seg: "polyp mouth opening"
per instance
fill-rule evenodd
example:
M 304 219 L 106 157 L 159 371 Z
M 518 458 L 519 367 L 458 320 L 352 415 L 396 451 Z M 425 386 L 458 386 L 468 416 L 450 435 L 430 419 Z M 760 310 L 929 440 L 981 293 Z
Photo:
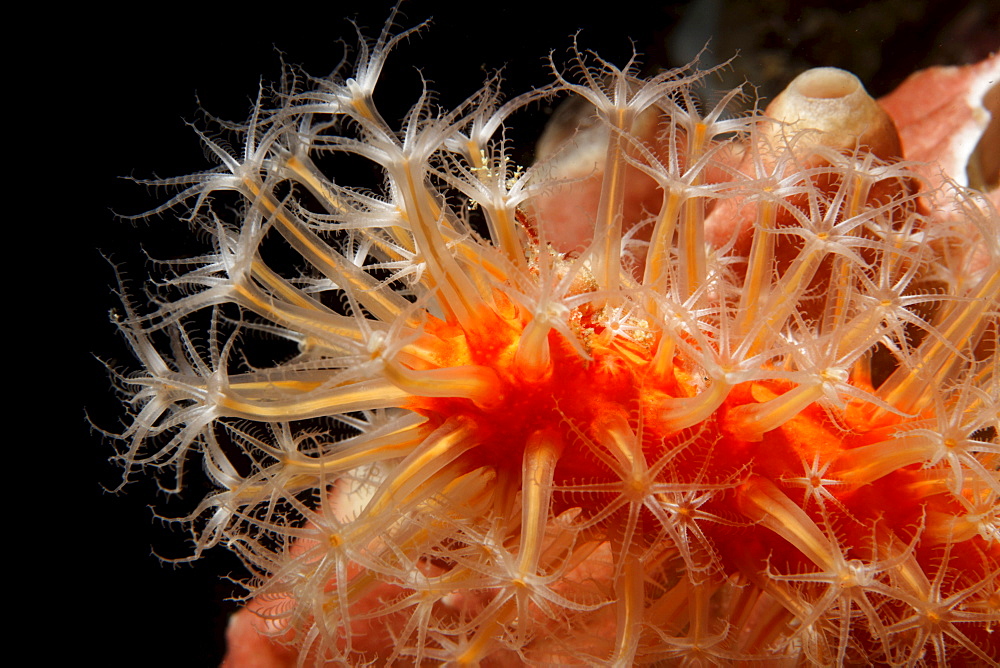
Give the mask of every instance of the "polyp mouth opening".
M 799 75 L 795 80 L 795 86 L 798 93 L 804 97 L 818 99 L 833 99 L 846 97 L 856 91 L 859 86 L 859 81 L 855 76 L 846 71 L 835 68 L 816 68 Z

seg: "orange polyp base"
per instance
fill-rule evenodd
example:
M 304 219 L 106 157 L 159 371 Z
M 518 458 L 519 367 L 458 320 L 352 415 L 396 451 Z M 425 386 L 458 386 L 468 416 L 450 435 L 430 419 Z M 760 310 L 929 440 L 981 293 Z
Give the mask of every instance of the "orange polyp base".
M 698 523 L 718 561 L 711 566 L 725 576 L 740 573 L 754 581 L 767 569 L 771 574 L 813 573 L 821 568 L 779 534 L 738 511 L 738 496 L 747 493 L 746 480 L 766 480 L 805 512 L 814 527 L 792 527 L 793 531 L 819 531 L 849 559 L 881 561 L 904 558 L 914 537 L 930 514 L 957 516 L 963 512 L 944 487 L 928 497 L 919 465 L 901 469 L 867 484 L 851 486 L 836 479 L 831 466 L 842 452 L 886 439 L 905 419 L 890 415 L 871 423 L 865 411 L 851 405 L 842 413 L 813 404 L 757 441 L 740 438 L 740 422 L 729 415 L 734 408 L 774 399 L 795 386 L 777 381 L 745 382 L 734 387 L 714 416 L 694 427 L 676 431 L 661 416 L 664 399 L 696 395 L 691 379 L 678 367 L 670 378 L 653 378 L 649 367 L 654 348 L 618 339 L 604 346 L 591 336 L 590 359 L 584 359 L 556 332 L 550 332 L 551 370 L 540 379 L 527 380 L 513 361 L 523 323 L 516 316 L 504 321 L 491 314 L 483 317 L 489 325 L 468 336 L 455 326 L 429 317 L 420 345 L 444 366 L 483 365 L 497 372 L 503 388 L 493 405 L 483 407 L 463 398 L 414 398 L 409 408 L 427 417 L 433 426 L 459 416 L 475 425 L 477 446 L 464 455 L 467 471 L 487 466 L 498 472 L 495 483 L 513 486 L 499 497 L 513 498 L 519 491 L 525 447 L 532 435 L 546 429 L 560 435 L 563 445 L 554 474 L 550 517 L 579 507 L 578 520 L 598 516 L 616 497 L 609 492 L 584 494 L 558 491 L 576 485 L 622 482 L 593 451 L 614 419 L 624 417 L 635 433 L 649 466 L 686 441 L 659 476 L 666 482 L 720 488 L 696 510 L 727 521 Z M 996 561 L 998 549 L 977 535 L 949 546 L 947 569 L 982 576 L 984 567 Z M 633 542 L 655 551 L 657 539 L 669 555 L 673 550 L 654 519 L 644 509 Z M 933 574 L 940 567 L 942 546 L 925 539 L 911 549 L 924 573 Z M 624 507 L 587 532 L 592 539 L 610 541 L 614 553 Z

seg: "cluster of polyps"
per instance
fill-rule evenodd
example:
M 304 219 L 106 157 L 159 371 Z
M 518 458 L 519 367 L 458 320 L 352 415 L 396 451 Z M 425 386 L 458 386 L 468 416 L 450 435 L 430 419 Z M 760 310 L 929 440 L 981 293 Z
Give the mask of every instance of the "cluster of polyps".
M 221 542 L 240 555 L 255 575 L 252 609 L 260 632 L 291 644 L 303 662 L 485 665 L 779 661 L 783 662 L 997 663 L 1000 590 L 998 310 L 1000 306 L 1000 217 L 986 202 L 955 188 L 948 215 L 927 211 L 908 166 L 883 160 L 899 149 L 867 115 L 858 130 L 801 111 L 723 121 L 722 107 L 701 115 L 689 91 L 703 74 L 678 70 L 647 79 L 577 54 L 573 73 L 556 73 L 553 85 L 501 104 L 492 85 L 452 112 L 440 112 L 424 95 L 397 129 L 382 118 L 371 97 L 387 53 L 399 38 L 363 45 L 353 78 L 323 80 L 314 91 L 287 90 L 274 111 L 259 105 L 242 134 L 245 149 L 237 157 L 206 136 L 220 168 L 173 182 L 189 186 L 165 208 L 193 201 L 189 220 L 213 241 L 213 249 L 167 279 L 149 313 L 127 306 L 120 322 L 145 370 L 121 379 L 135 410 L 120 456 L 129 471 L 152 467 L 181 471 L 196 457 L 217 488 L 189 517 L 198 553 Z M 541 96 L 563 92 L 583 97 L 596 120 L 528 170 L 513 166 L 502 130 L 511 114 Z M 847 73 L 822 71 L 797 83 L 805 107 L 866 95 Z M 379 194 L 332 180 L 321 168 L 345 153 L 371 161 L 385 177 Z

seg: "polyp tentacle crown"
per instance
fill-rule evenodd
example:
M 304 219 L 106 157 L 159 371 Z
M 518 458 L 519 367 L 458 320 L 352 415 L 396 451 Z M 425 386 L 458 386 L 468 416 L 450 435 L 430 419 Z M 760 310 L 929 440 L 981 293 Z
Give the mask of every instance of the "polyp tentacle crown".
M 303 661 L 429 663 L 653 663 L 664 660 L 916 663 L 921 656 L 943 664 L 959 654 L 995 665 L 997 543 L 1000 267 L 1000 217 L 985 201 L 955 187 L 948 195 L 963 216 L 937 226 L 909 165 L 901 162 L 892 122 L 851 75 L 830 69 L 806 73 L 763 115 L 724 119 L 725 103 L 703 115 L 691 90 L 705 74 L 691 69 L 644 78 L 573 51 L 576 74 L 556 73 L 553 85 L 499 105 L 494 81 L 453 112 L 438 111 L 423 94 L 397 132 L 385 121 L 371 96 L 394 38 L 385 31 L 375 44 L 364 43 L 354 77 L 326 79 L 315 92 L 289 91 L 279 109 L 256 109 L 239 159 L 206 138 L 221 168 L 172 183 L 189 186 L 169 206 L 195 201 L 189 219 L 216 243 L 187 273 L 169 278 L 150 314 L 128 309 L 119 322 L 146 370 L 118 379 L 135 408 L 120 456 L 127 469 L 175 466 L 179 477 L 187 457 L 201 457 L 216 490 L 188 517 L 199 549 L 229 543 L 260 579 L 252 609 L 269 615 L 265 631 L 293 644 Z M 527 171 L 513 167 L 502 126 L 530 101 L 556 93 L 575 94 L 593 106 L 591 123 Z M 325 175 L 321 158 L 341 152 L 362 157 L 382 171 L 386 184 L 378 196 Z M 262 365 L 257 334 L 290 342 Z M 976 268 L 964 269 L 952 249 L 976 246 Z M 205 346 L 187 332 L 208 326 Z

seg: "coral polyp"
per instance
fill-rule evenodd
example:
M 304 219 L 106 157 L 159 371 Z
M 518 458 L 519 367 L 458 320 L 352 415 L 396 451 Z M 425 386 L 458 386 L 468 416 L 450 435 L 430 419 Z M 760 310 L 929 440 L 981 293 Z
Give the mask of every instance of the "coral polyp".
M 901 152 L 892 122 L 851 75 L 834 69 L 807 72 L 768 114 L 727 115 L 735 91 L 704 111 L 694 91 L 708 73 L 690 67 L 645 78 L 575 50 L 566 71 L 552 63 L 552 84 L 503 102 L 495 79 L 453 111 L 437 108 L 426 90 L 397 128 L 384 119 L 373 97 L 385 60 L 404 36 L 385 30 L 377 41 L 362 41 L 354 71 L 303 85 L 293 78 L 240 129 L 241 152 L 205 133 L 217 169 L 164 182 L 181 190 L 156 213 L 186 208 L 185 218 L 213 247 L 202 255 L 175 263 L 144 311 L 126 300 L 118 321 L 144 369 L 117 377 L 133 413 L 117 454 L 129 476 L 143 469 L 175 473 L 163 486 L 182 492 L 196 461 L 215 488 L 187 517 L 197 555 L 222 544 L 239 555 L 251 572 L 249 603 L 230 629 L 230 666 L 265 645 L 286 663 L 432 665 L 817 664 L 999 664 L 1000 552 L 1000 416 L 1000 216 L 984 196 L 951 183 L 928 190 Z M 505 132 L 513 114 L 557 94 L 578 97 L 589 123 L 549 146 L 533 166 L 517 165 Z M 363 180 L 369 165 L 380 175 L 377 190 Z

